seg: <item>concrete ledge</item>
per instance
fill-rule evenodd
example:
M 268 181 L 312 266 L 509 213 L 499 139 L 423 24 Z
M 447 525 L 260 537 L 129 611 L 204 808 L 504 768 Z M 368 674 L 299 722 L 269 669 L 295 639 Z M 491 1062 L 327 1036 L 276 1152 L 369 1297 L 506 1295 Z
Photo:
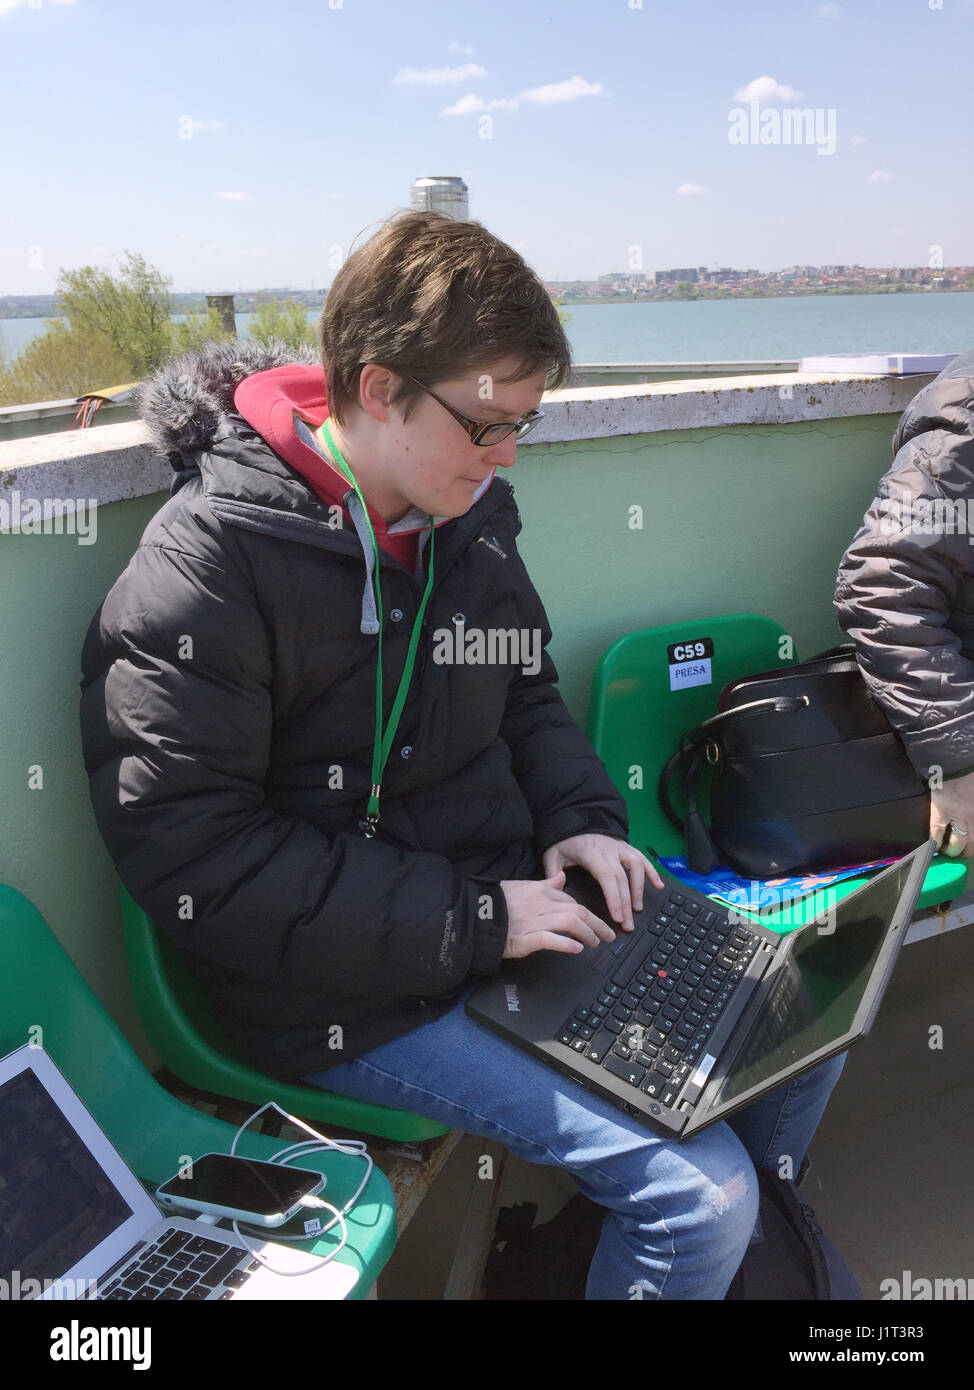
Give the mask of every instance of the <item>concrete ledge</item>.
M 567 389 L 547 394 L 541 404 L 547 418 L 529 435 L 530 444 L 734 425 L 783 424 L 850 416 L 902 413 L 915 395 L 934 376 L 886 377 L 787 372 L 693 381 L 663 382 L 639 386 L 610 386 Z
M 0 443 L 0 502 L 16 491 L 24 498 L 84 499 L 88 504 L 103 504 L 168 491 L 174 473 L 167 459 L 156 452 L 141 421 L 35 436 Z
M 918 391 L 934 378 L 929 375 L 898 378 L 787 372 L 649 384 L 575 388 L 548 393 L 542 403 L 546 416 L 521 447 L 622 436 L 740 425 L 777 425 L 864 415 L 901 414 Z M 156 453 L 141 422 L 137 421 L 0 442 L 0 500 L 17 490 L 22 498 L 76 498 L 100 505 L 168 490 L 173 473 L 167 460 Z
M 688 380 L 719 375 L 727 377 L 775 372 L 798 372 L 799 364 L 798 359 L 754 359 L 745 361 L 735 360 L 627 363 L 623 362 L 605 363 L 583 363 L 573 362 L 573 371 L 580 373 L 586 372 L 603 374 L 607 376 L 643 372 Z

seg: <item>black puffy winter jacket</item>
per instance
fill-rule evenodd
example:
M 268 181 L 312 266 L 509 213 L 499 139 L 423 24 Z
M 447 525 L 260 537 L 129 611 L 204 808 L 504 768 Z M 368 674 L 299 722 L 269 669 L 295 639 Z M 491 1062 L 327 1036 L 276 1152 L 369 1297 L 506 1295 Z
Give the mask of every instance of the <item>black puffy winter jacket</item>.
M 434 634 L 461 616 L 469 629 L 540 629 L 544 647 L 551 636 L 544 610 L 516 549 L 520 522 L 510 485 L 497 477 L 468 512 L 436 529 L 435 576 L 410 690 L 383 779 L 381 824 L 374 840 L 358 832 L 369 791 L 374 728 L 377 638 L 362 617 L 366 568 L 361 538 L 349 524 L 337 528 L 310 487 L 233 409 L 233 391 L 241 378 L 294 359 L 239 343 L 190 355 L 160 372 L 142 393 L 142 415 L 176 469 L 170 498 L 151 520 L 133 557 L 92 620 L 82 652 L 81 730 L 94 816 L 120 877 L 136 900 L 183 951 L 244 1058 L 273 1076 L 290 1079 L 339 1065 L 448 1011 L 467 977 L 498 972 L 508 929 L 501 879 L 538 877 L 544 849 L 582 831 L 627 838 L 625 804 L 555 689 L 556 672 L 545 650 L 536 675 L 516 664 L 442 664 L 430 658 Z M 425 579 L 382 552 L 384 718 L 388 718 Z
M 893 463 L 841 563 L 836 587 L 835 608 L 838 623 L 856 642 L 857 657 L 869 687 L 899 733 L 917 770 L 925 779 L 935 767 L 948 779 L 974 770 L 974 348 L 957 358 L 916 396 L 900 419 L 893 441 Z

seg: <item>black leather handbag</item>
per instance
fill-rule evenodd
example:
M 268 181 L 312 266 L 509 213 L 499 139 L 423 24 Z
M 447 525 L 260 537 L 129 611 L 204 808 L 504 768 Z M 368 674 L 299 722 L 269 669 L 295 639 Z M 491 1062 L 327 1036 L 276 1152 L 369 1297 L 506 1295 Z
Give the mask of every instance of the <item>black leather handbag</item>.
M 702 874 L 722 862 L 744 877 L 767 878 L 904 855 L 929 837 L 930 790 L 911 763 L 901 741 L 866 686 L 850 643 L 798 664 L 733 681 L 720 692 L 719 713 L 685 735 L 661 774 L 658 791 L 664 814 L 685 834 L 687 865 Z M 710 828 L 696 808 L 699 778 L 710 770 Z M 670 789 L 677 775 L 687 809 L 684 819 L 674 811 Z

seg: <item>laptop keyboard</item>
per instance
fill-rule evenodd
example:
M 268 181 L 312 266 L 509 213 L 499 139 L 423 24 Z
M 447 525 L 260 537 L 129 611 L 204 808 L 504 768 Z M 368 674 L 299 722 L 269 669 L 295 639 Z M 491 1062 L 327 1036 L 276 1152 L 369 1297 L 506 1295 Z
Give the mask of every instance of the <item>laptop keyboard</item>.
M 216 1290 L 219 1298 L 228 1299 L 262 1265 L 255 1258 L 241 1268 L 248 1251 L 199 1236 L 172 1229 L 139 1252 L 138 1259 L 113 1276 L 97 1293 L 98 1300 L 205 1300 Z
M 761 941 L 741 925 L 731 924 L 726 915 L 680 893 L 669 892 L 654 920 L 635 933 L 619 933 L 608 954 L 617 958 L 614 966 L 602 960 L 595 966 L 603 972 L 601 984 L 591 1003 L 577 1008 L 558 1033 L 556 1039 L 663 1105 L 673 1106 Z

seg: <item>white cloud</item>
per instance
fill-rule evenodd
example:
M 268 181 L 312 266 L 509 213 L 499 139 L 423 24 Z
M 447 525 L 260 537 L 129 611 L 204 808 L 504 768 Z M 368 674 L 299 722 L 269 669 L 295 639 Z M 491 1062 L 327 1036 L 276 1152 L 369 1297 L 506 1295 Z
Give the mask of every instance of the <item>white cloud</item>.
M 559 83 L 549 84 L 522 92 L 519 96 L 521 100 L 544 104 L 576 100 L 582 97 L 600 94 L 603 90 L 602 83 L 591 83 L 576 75 Z
M 212 241 L 203 245 L 201 249 L 201 253 L 206 256 L 210 256 L 223 252 L 223 243 Z
M 11 13 L 15 10 L 27 6 L 30 0 L 0 0 L 0 18 Z M 75 0 L 52 0 L 53 5 L 67 5 L 75 3 Z
M 734 94 L 735 100 L 748 102 L 753 101 L 766 103 L 781 102 L 799 98 L 804 94 L 788 86 L 777 82 L 772 76 L 762 76 L 755 79 Z
M 262 247 L 255 247 L 251 248 L 246 248 L 242 249 L 240 254 L 246 257 L 254 260 L 272 255 L 271 248 Z
M 456 53 L 463 56 L 468 56 L 473 54 L 475 50 L 473 45 L 453 41 L 448 46 L 448 51 L 452 53 Z
M 828 0 L 828 3 L 823 3 L 818 6 L 817 14 L 819 18 L 828 19 L 834 19 L 838 17 L 840 13 L 840 8 L 838 4 Z
M 474 114 L 479 112 L 499 109 L 516 110 L 522 101 L 538 104 L 551 104 L 570 101 L 603 93 L 602 83 L 592 83 L 576 75 L 559 83 L 551 84 L 523 91 L 516 98 L 487 100 L 472 94 L 464 96 L 451 106 L 443 109 L 441 114 L 447 116 Z
M 693 196 L 706 194 L 709 190 L 702 186 L 691 183 L 683 183 L 677 189 L 677 194 L 681 196 Z
M 850 145 L 857 147 L 861 146 L 868 142 L 865 136 L 855 134 L 850 139 Z
M 445 108 L 440 114 L 444 115 L 461 115 L 477 113 L 485 109 L 484 99 L 474 94 L 468 94 L 457 101 L 453 106 Z
M 474 78 L 487 76 L 487 70 L 475 63 L 468 63 L 458 67 L 421 69 L 401 68 L 392 79 L 392 84 L 415 84 L 440 85 L 465 81 Z
M 243 203 L 255 201 L 254 195 L 246 192 L 232 191 L 219 191 L 216 196 L 222 201 Z
M 468 94 L 460 99 L 452 106 L 443 109 L 440 114 L 449 116 L 458 115 L 474 114 L 483 111 L 498 109 L 516 109 L 518 105 L 517 99 L 495 99 L 487 102 L 482 98 L 473 94 Z
M 866 181 L 873 184 L 878 184 L 891 180 L 892 174 L 886 171 L 876 169 L 868 175 Z
M 201 120 L 191 119 L 191 128 L 194 134 L 198 132 L 221 132 L 225 130 L 225 123 L 218 120 Z

